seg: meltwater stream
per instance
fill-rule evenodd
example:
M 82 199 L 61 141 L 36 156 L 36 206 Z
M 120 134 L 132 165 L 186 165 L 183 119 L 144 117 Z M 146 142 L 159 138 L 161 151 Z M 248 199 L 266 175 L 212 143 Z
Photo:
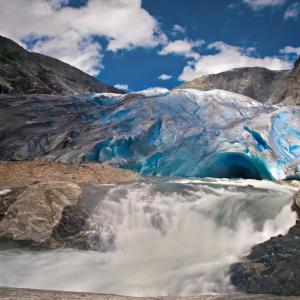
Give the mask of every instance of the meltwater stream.
M 61 250 L 36 252 L 22 249 L 1 249 L 0 254 L 0 286 L 6 286 L 109 293 L 138 296 L 206 294 L 233 292 L 234 288 L 231 284 L 228 272 L 229 266 L 248 253 L 251 247 L 275 235 L 285 233 L 295 223 L 296 217 L 290 210 L 293 188 L 267 181 L 212 179 L 193 180 L 189 179 L 165 179 L 155 178 L 144 181 L 110 187 L 104 199 L 99 199 L 99 204 L 89 222 L 89 231 L 92 242 L 98 241 L 98 251 Z

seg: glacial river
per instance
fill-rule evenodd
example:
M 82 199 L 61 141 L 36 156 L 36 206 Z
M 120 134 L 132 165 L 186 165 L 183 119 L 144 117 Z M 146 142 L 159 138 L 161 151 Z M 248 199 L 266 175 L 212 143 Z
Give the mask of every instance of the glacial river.
M 252 246 L 266 240 L 272 236 L 286 233 L 295 222 L 296 216 L 290 209 L 294 188 L 268 181 L 215 179 L 172 179 L 150 178 L 145 181 L 119 185 L 112 185 L 104 199 L 99 199 L 99 204 L 89 221 L 89 232 L 96 251 L 62 250 L 36 252 L 22 249 L 0 249 L 0 286 L 110 293 L 139 296 L 208 294 L 233 292 L 235 288 L 231 285 L 228 270 L 231 264 L 238 261 L 249 252 Z

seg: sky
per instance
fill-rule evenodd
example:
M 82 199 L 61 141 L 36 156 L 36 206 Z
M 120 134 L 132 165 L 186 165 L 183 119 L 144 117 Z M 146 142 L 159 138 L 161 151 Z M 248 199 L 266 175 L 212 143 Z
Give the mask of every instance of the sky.
M 170 88 L 203 75 L 217 73 L 238 67 L 259 66 L 275 70 L 292 68 L 294 61 L 300 53 L 300 0 L 8 0 L 0 0 L 0 35 L 11 38 L 29 50 L 52 56 L 79 68 L 104 82 L 129 91 L 139 90 L 157 86 Z

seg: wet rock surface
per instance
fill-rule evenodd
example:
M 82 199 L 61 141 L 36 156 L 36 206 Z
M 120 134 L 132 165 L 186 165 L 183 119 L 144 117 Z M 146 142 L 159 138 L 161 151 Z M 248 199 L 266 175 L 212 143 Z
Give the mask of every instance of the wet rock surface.
M 64 247 L 68 247 L 80 249 L 91 249 L 93 244 L 92 240 L 86 232 L 86 222 L 95 207 L 107 192 L 107 188 L 104 184 L 135 180 L 140 177 L 129 171 L 119 170 L 108 166 L 97 164 L 87 164 L 77 167 L 61 163 L 33 162 L 0 162 L 0 241 L 19 246 L 27 246 L 38 249 L 50 249 Z
M 263 293 L 279 295 L 295 295 L 300 296 L 300 221 L 297 221 L 295 226 L 292 227 L 286 235 L 280 235 L 253 247 L 250 253 L 243 262 L 237 263 L 232 265 L 230 270 L 232 283 L 238 287 L 241 290 L 248 293 Z

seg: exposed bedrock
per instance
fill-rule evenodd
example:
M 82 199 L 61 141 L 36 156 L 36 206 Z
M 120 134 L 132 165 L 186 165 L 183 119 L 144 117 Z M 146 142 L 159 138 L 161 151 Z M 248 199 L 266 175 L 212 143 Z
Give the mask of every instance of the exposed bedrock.
M 300 221 L 296 221 L 296 224 L 290 229 L 286 235 L 279 235 L 253 247 L 249 255 L 241 262 L 233 264 L 230 269 L 232 283 L 238 287 L 242 291 L 249 293 L 261 294 L 262 293 L 280 295 L 295 295 L 300 296 Z M 294 197 L 293 209 L 299 214 L 300 210 L 300 191 Z
M 220 89 L 237 93 L 250 97 L 262 103 L 285 103 L 291 105 L 300 105 L 300 57 L 298 57 L 292 70 L 279 71 L 275 71 L 259 67 L 250 67 L 234 69 L 216 74 L 205 75 L 185 83 L 180 87 L 187 88 L 192 88 L 205 91 L 209 90 Z
M 120 170 L 98 164 L 86 164 L 79 167 L 72 167 L 62 163 L 28 162 L 8 162 L 0 163 L 0 241 L 21 246 L 47 249 L 63 247 L 68 247 L 82 249 L 92 249 L 97 237 L 89 235 L 87 231 L 87 220 L 95 207 L 107 193 L 107 188 L 104 184 L 135 180 L 140 177 L 129 171 Z
M 12 94 L 54 94 L 67 95 L 75 93 L 96 92 L 122 92 L 111 86 L 105 84 L 99 81 L 95 78 L 72 66 L 57 59 L 44 55 L 26 50 L 13 41 L 0 35 L 0 92 Z
M 105 94 L 78 95 L 70 97 L 48 96 L 0 96 L 0 160 L 11 160 L 38 159 L 76 163 L 83 161 L 97 161 L 109 163 L 110 165 L 133 170 L 143 175 L 160 176 L 252 178 L 259 179 L 275 179 L 300 178 L 300 108 L 288 106 L 268 106 L 241 95 L 220 90 L 206 91 L 188 90 L 164 90 L 150 91 L 127 95 Z

